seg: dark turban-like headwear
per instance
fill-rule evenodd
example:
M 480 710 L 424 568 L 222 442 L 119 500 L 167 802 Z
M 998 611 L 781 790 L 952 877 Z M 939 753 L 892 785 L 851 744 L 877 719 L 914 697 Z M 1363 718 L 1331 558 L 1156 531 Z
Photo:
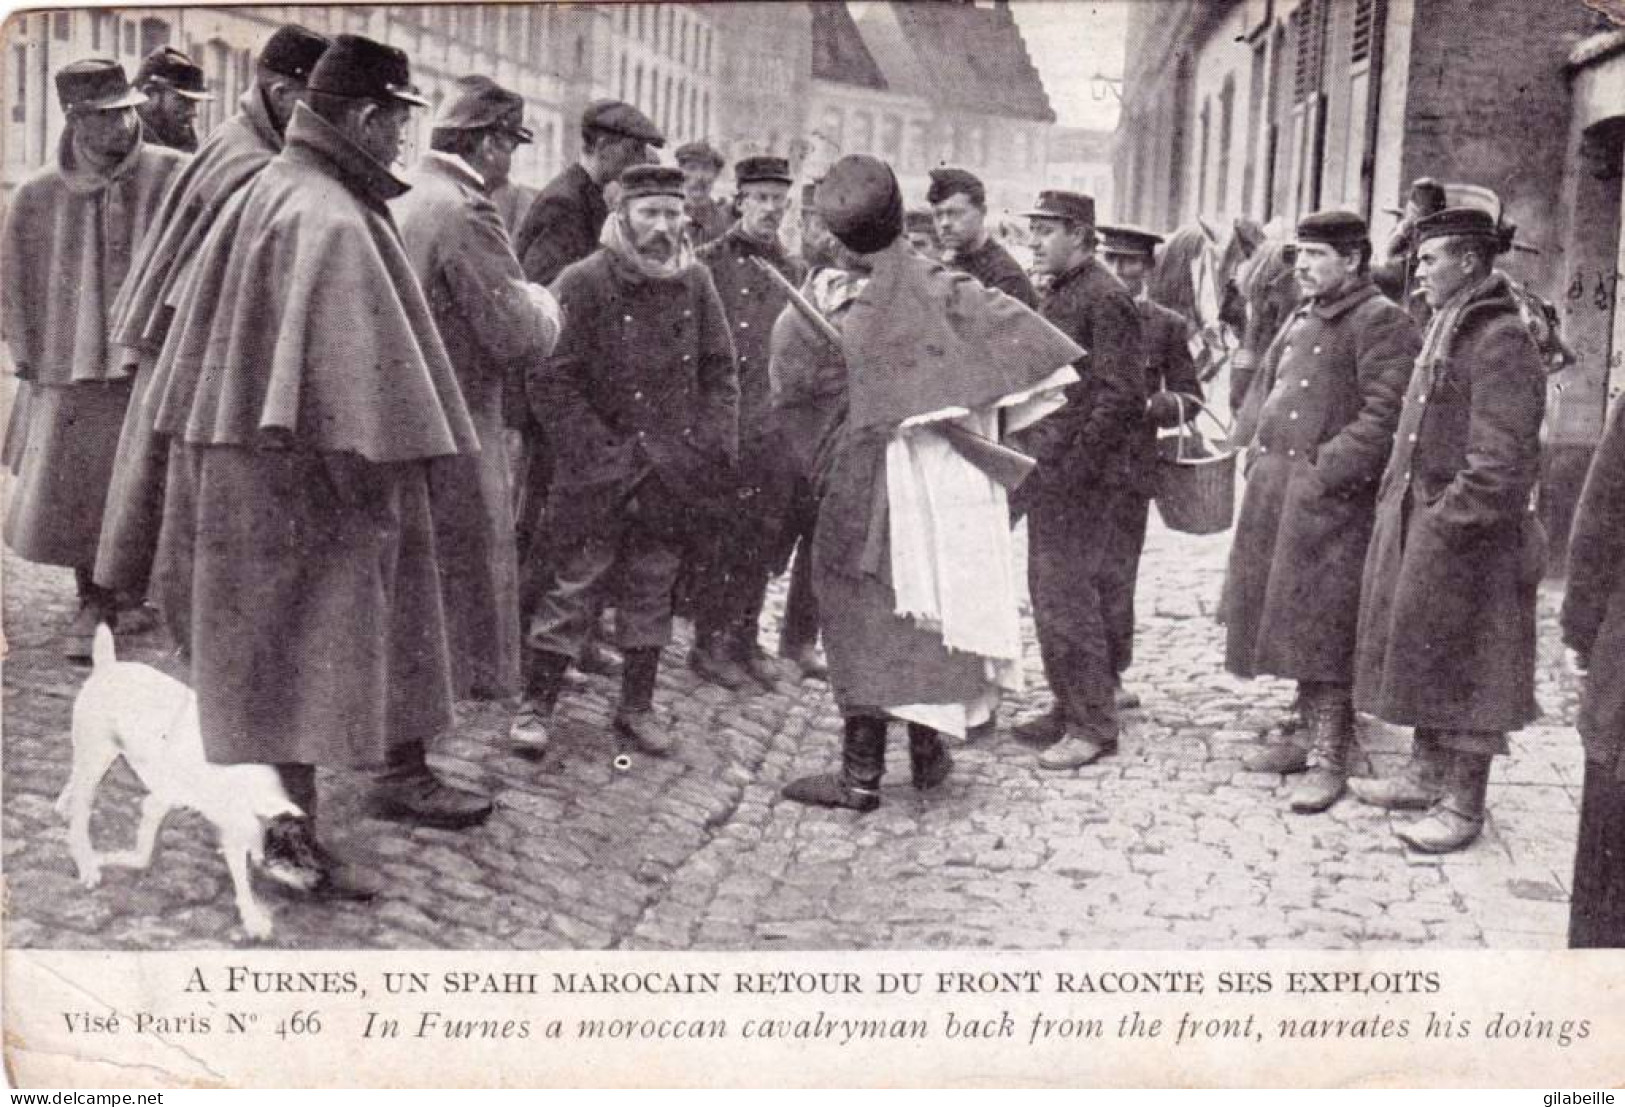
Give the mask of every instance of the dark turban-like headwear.
M 873 253 L 884 249 L 902 234 L 904 223 L 903 198 L 895 175 L 884 162 L 866 155 L 848 155 L 836 161 L 816 189 L 816 205 L 830 231 L 847 247 L 859 253 Z

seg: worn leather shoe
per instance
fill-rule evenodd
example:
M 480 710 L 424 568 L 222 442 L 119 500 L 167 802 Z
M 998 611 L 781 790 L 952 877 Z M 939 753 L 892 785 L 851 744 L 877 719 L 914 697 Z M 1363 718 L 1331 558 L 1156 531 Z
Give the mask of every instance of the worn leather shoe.
M 1414 773 L 1406 772 L 1391 778 L 1354 777 L 1348 780 L 1349 790 L 1363 803 L 1386 810 L 1407 811 L 1427 811 L 1441 796 L 1440 788 L 1426 786 Z
M 1301 814 L 1313 814 L 1323 812 L 1334 804 L 1344 794 L 1346 783 L 1346 770 L 1340 765 L 1319 764 L 1306 771 L 1290 795 L 1289 804 L 1292 811 Z
M 1307 749 L 1292 742 L 1273 742 L 1244 756 L 1241 762 L 1244 771 L 1259 773 L 1297 774 L 1306 771 L 1308 764 Z
M 653 709 L 635 709 L 622 707 L 615 715 L 615 726 L 619 732 L 632 740 L 639 750 L 653 756 L 667 756 L 675 747 L 675 738 L 667 727 L 661 725 Z
M 489 798 L 474 792 L 448 784 L 430 773 L 422 777 L 404 782 L 380 786 L 375 789 L 372 799 L 374 813 L 384 818 L 445 829 L 463 829 L 482 823 L 492 812 L 492 804 Z
M 880 804 L 879 789 L 860 788 L 849 784 L 841 773 L 832 772 L 799 778 L 784 787 L 782 793 L 785 798 L 798 803 L 829 808 L 841 808 L 864 812 L 874 811 Z
M 741 659 L 737 664 L 746 675 L 768 691 L 774 690 L 781 675 L 777 665 L 764 651 L 752 644 L 744 648 Z
M 1135 692 L 1127 688 L 1119 681 L 1114 685 L 1114 699 L 1116 707 L 1123 710 L 1131 710 L 1140 708 L 1142 704 L 1141 697 Z
M 105 620 L 112 626 L 113 621 L 106 618 L 105 613 L 94 607 L 82 606 L 65 632 L 65 643 L 64 655 L 67 660 L 88 664 L 91 660 L 95 630 L 100 623 Z
M 1116 737 L 1101 735 L 1090 736 L 1076 731 L 1069 733 L 1057 743 L 1042 751 L 1038 756 L 1038 763 L 1041 768 L 1053 770 L 1074 769 L 1088 765 L 1117 752 L 1118 744 Z
M 816 645 L 808 644 L 793 651 L 785 658 L 796 666 L 803 679 L 828 680 L 828 668 L 827 663 Z
M 1064 723 L 1058 713 L 1054 711 L 1017 725 L 1011 729 L 1011 734 L 1016 740 L 1029 745 L 1042 746 L 1050 745 L 1060 740 L 1065 729 Z
M 1396 830 L 1396 836 L 1409 846 L 1421 852 L 1435 854 L 1454 852 L 1465 848 L 1480 836 L 1484 823 L 1483 818 L 1461 813 L 1444 801 L 1433 806 L 1423 818 L 1409 825 Z
M 316 899 L 335 901 L 369 901 L 382 891 L 382 884 L 356 867 L 338 858 L 319 843 L 311 819 L 300 816 L 282 816 L 267 826 L 261 872 L 281 889 Z
M 508 735 L 510 747 L 514 752 L 537 759 L 544 755 L 550 744 L 550 732 L 551 713 L 533 700 L 527 699 L 522 704 L 511 724 Z
M 705 680 L 731 690 L 737 690 L 745 686 L 751 679 L 736 662 L 712 646 L 696 645 L 691 649 L 688 660 L 691 668 Z

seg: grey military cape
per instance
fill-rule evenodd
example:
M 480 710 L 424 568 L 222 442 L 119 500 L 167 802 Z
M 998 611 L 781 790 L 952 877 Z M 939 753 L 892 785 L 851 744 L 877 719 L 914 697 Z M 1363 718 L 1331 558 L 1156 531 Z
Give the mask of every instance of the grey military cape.
M 393 749 L 423 742 L 451 725 L 451 677 L 428 492 L 428 460 L 476 450 L 479 442 L 429 310 L 384 202 L 406 186 L 302 104 L 289 125 L 286 148 L 222 211 L 180 293 L 176 317 L 154 371 L 158 432 L 172 436 L 164 519 L 153 579 L 159 604 L 189 650 L 207 755 L 214 762 L 310 763 L 365 768 L 387 764 Z
M 3 456 L 16 477 L 5 525 L 5 541 L 29 561 L 88 569 L 93 566 L 119 432 L 128 404 L 131 385 L 107 342 L 109 311 L 127 275 L 136 244 L 157 213 L 167 187 L 186 161 L 185 155 L 142 142 L 108 174 L 78 163 L 71 124 L 60 137 L 56 164 L 41 169 L 20 186 L 11 201 L 0 246 L 0 328 L 20 381 Z

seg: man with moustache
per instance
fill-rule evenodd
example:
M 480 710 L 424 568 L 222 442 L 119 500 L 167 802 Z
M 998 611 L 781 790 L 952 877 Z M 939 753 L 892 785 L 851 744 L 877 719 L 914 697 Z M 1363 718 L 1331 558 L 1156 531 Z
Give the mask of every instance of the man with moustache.
M 137 107 L 146 141 L 188 153 L 196 152 L 200 146 L 195 124 L 199 104 L 215 99 L 207 92 L 204 71 L 188 55 L 172 47 L 164 46 L 154 50 L 143 60 L 136 77 L 135 86 L 146 96 L 146 102 Z
M 1267 675 L 1294 680 L 1306 722 L 1308 752 L 1291 739 L 1250 754 L 1242 763 L 1252 772 L 1306 773 L 1289 798 L 1291 810 L 1308 815 L 1326 810 L 1343 794 L 1355 738 L 1352 693 L 1355 671 L 1355 634 L 1361 599 L 1361 575 L 1375 510 L 1378 479 L 1392 443 L 1401 397 L 1421 339 L 1411 317 L 1381 294 L 1369 275 L 1370 246 L 1365 221 L 1349 212 L 1329 211 L 1307 215 L 1297 226 L 1296 274 L 1305 299 L 1279 333 L 1261 366 L 1265 396 L 1230 555 L 1223 605 L 1227 634 L 1225 668 L 1243 678 Z
M 255 79 L 239 101 L 239 112 L 217 128 L 180 173 L 145 236 L 111 314 L 111 338 L 126 371 L 134 374 L 132 398 L 119 439 L 96 561 L 96 583 L 138 601 L 145 597 L 161 520 L 168 443 L 154 432 L 155 409 L 150 388 L 152 368 L 169 330 L 178 285 L 228 199 L 255 177 L 283 147 L 284 134 L 295 105 L 305 99 L 307 76 L 330 44 L 327 38 L 292 23 L 277 30 L 266 42 L 257 59 Z
M 970 274 L 987 286 L 1005 292 L 1032 308 L 1038 308 L 1038 297 L 1026 273 L 1011 255 L 995 240 L 986 227 L 986 195 L 983 181 L 964 169 L 941 168 L 930 170 L 931 184 L 926 197 L 935 219 L 936 233 L 946 264 Z
M 732 497 L 715 516 L 717 524 L 697 542 L 695 644 L 689 660 L 698 673 L 723 687 L 740 688 L 749 678 L 771 689 L 777 673 L 758 643 L 759 621 L 769 582 L 789 555 L 783 540 L 795 490 L 795 473 L 786 456 L 770 400 L 769 347 L 773 327 L 789 298 L 757 265 L 769 264 L 794 285 L 801 281 L 805 268 L 785 250 L 779 236 L 792 182 L 786 158 L 754 155 L 736 164 L 739 219 L 720 240 L 699 250 L 697 259 L 709 269 L 731 328 L 738 375 L 739 481 Z
M 533 753 L 544 749 L 564 679 L 605 602 L 616 608 L 618 644 L 625 658 L 614 727 L 646 754 L 666 755 L 675 739 L 656 717 L 652 702 L 662 648 L 670 639 L 673 591 L 692 518 L 730 489 L 738 441 L 738 386 L 727 319 L 708 270 L 696 262 L 683 234 L 682 173 L 674 168 L 634 165 L 621 173 L 618 205 L 605 227 L 601 249 L 563 272 L 553 286 L 566 320 L 554 354 L 531 369 L 527 382 L 532 409 L 553 447 L 556 468 L 547 508 L 552 577 L 529 623 L 525 701 L 509 733 L 514 746 Z
M 1466 848 L 1482 831 L 1492 758 L 1508 753 L 1507 732 L 1535 720 L 1536 600 L 1547 540 L 1532 501 L 1540 471 L 1540 433 L 1546 399 L 1546 371 L 1538 348 L 1524 323 L 1510 282 L 1493 262 L 1511 243 L 1495 213 L 1472 207 L 1448 207 L 1415 222 L 1415 282 L 1432 310 L 1381 484 L 1361 592 L 1355 697 L 1358 707 L 1390 723 L 1414 728 L 1411 763 L 1398 779 L 1362 781 L 1354 788 L 1359 799 L 1390 810 L 1425 810 L 1420 819 L 1397 829 L 1399 839 L 1420 852 L 1445 853 Z
M 684 173 L 684 210 L 689 221 L 686 230 L 691 245 L 698 249 L 723 237 L 733 223 L 729 206 L 713 198 L 712 193 L 717 178 L 726 166 L 724 157 L 705 140 L 685 144 L 676 150 L 675 157 L 678 166 Z
M 1039 269 L 1050 277 L 1041 307 L 1043 316 L 1087 352 L 1077 363 L 1080 380 L 1067 389 L 1067 406 L 1038 425 L 1024 444 L 1039 467 L 1019 490 L 1013 505 L 1027 516 L 1029 583 L 1044 672 L 1054 699 L 1052 712 L 1015 728 L 1018 739 L 1046 747 L 1037 758 L 1041 769 L 1075 770 L 1116 752 L 1120 732 L 1106 602 L 1113 581 L 1105 566 L 1111 526 L 1130 474 L 1129 436 L 1137 430 L 1147 403 L 1146 374 L 1142 355 L 1140 317 L 1126 289 L 1096 258 L 1095 204 L 1091 196 L 1065 191 L 1045 191 L 1029 213 Z
M 488 177 L 505 178 L 516 148 L 533 140 L 523 121 L 523 98 L 483 75 L 457 78 L 432 127 L 430 149 L 410 176 L 411 190 L 389 203 L 481 440 L 479 455 L 435 459 L 430 466 L 430 491 L 457 697 L 501 700 L 517 695 L 520 687 L 520 625 L 518 575 L 503 404 L 508 383 L 551 350 L 560 326 L 557 304 L 546 288 L 526 282 L 497 211 L 483 190 Z
M 9 349 L 19 382 L 3 455 L 15 478 L 4 528 L 6 542 L 25 560 L 73 568 L 80 609 L 67 631 L 69 659 L 87 661 L 97 623 L 117 624 L 117 602 L 114 590 L 95 584 L 93 575 L 119 435 L 133 391 L 129 371 L 108 338 L 109 312 L 126 280 L 135 247 L 158 216 L 166 190 L 187 162 L 183 154 L 144 143 L 135 107 L 143 101 L 114 60 L 90 59 L 67 64 L 54 79 L 66 119 L 55 162 L 25 180 L 10 201 L 0 245 L 0 331 Z
M 168 484 L 153 584 L 160 606 L 189 652 L 206 753 L 212 762 L 273 764 L 302 816 L 279 819 L 266 830 L 265 865 L 272 877 L 325 898 L 370 899 L 378 886 L 329 853 L 317 834 L 316 765 L 373 773 L 372 807 L 379 816 L 446 828 L 473 826 L 490 812 L 489 800 L 441 781 L 426 764 L 427 742 L 453 726 L 451 675 L 429 496 L 430 461 L 478 450 L 478 440 L 424 296 L 385 204 L 408 187 L 392 172 L 413 107 L 422 107 L 403 51 L 360 36 L 340 35 L 316 64 L 286 130 L 284 150 L 228 202 L 199 252 L 154 371 L 158 431 L 171 439 Z
M 1119 494 L 1109 526 L 1110 536 L 1103 560 L 1106 583 L 1103 596 L 1112 666 L 1116 681 L 1115 701 L 1120 708 L 1139 707 L 1139 697 L 1123 687 L 1122 676 L 1133 661 L 1134 605 L 1138 569 L 1146 534 L 1150 502 L 1156 492 L 1159 467 L 1157 431 L 1194 420 L 1203 394 L 1187 341 L 1193 329 L 1181 315 L 1153 302 L 1146 293 L 1146 280 L 1153 267 L 1160 236 L 1133 227 L 1099 227 L 1101 259 L 1133 297 L 1141 321 L 1142 353 L 1149 397 L 1144 412 L 1132 421 L 1124 447 L 1131 460 L 1129 478 Z

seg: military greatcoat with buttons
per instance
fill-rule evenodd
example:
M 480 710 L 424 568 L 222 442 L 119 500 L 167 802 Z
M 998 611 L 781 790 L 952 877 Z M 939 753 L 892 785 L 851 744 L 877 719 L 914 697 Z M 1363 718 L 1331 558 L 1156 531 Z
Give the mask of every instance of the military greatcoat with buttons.
M 1263 369 L 1269 386 L 1249 464 L 1249 473 L 1230 556 L 1223 608 L 1227 631 L 1226 668 L 1241 676 L 1272 675 L 1302 681 L 1352 683 L 1362 567 L 1371 533 L 1378 481 L 1391 446 L 1405 385 L 1420 346 L 1420 335 L 1412 319 L 1363 278 L 1332 298 L 1300 305 L 1267 352 Z
M 651 280 L 629 271 L 605 248 L 561 273 L 553 288 L 566 320 L 554 353 L 528 370 L 527 388 L 533 416 L 543 425 L 553 450 L 554 473 L 548 500 L 549 539 L 555 549 L 574 547 L 609 528 L 635 491 L 651 510 L 660 510 L 672 532 L 699 525 L 693 513 L 711 508 L 730 479 L 737 448 L 737 385 L 733 348 L 720 300 L 706 267 L 692 264 L 678 279 Z M 655 477 L 659 490 L 644 486 Z
M 1356 706 L 1394 724 L 1467 731 L 1507 731 L 1531 722 L 1538 715 L 1534 691 L 1536 592 L 1545 557 L 1545 535 L 1530 502 L 1538 478 L 1546 383 L 1542 361 L 1504 277 L 1494 273 L 1455 309 L 1446 304 L 1410 384 L 1393 451 L 1383 482 L 1362 593 Z

